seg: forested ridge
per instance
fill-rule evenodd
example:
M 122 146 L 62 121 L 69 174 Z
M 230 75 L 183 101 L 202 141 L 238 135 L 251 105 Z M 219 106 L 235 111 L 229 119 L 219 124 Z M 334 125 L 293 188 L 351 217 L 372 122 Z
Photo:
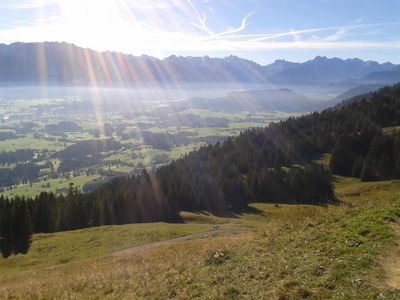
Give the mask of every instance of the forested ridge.
M 56 195 L 44 192 L 33 199 L 0 197 L 0 245 L 3 256 L 28 251 L 30 232 L 49 232 L 75 229 L 100 225 L 160 221 L 178 221 L 180 210 L 195 211 L 205 210 L 220 215 L 227 215 L 233 211 L 245 209 L 249 202 L 267 202 L 324 204 L 334 201 L 331 170 L 311 162 L 325 153 L 332 153 L 331 168 L 334 173 L 359 177 L 364 180 L 375 180 L 400 177 L 399 133 L 383 133 L 382 128 L 400 126 L 400 85 L 382 89 L 366 99 L 338 107 L 273 124 L 265 128 L 252 129 L 242 133 L 237 137 L 228 139 L 223 143 L 205 146 L 153 172 L 144 171 L 138 176 L 116 178 L 87 194 L 82 194 L 78 188 L 72 186 L 66 195 Z

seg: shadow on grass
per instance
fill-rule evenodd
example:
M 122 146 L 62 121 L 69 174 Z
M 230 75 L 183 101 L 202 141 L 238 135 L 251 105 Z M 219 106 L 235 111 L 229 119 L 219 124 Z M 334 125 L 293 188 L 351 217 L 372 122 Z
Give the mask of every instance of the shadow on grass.
M 235 209 L 230 211 L 218 212 L 212 212 L 205 210 L 187 211 L 195 216 L 202 217 L 210 217 L 238 219 L 245 215 L 250 216 L 260 216 L 264 217 L 268 216 L 268 212 L 264 210 L 259 209 L 253 206 L 247 206 L 241 209 Z M 342 206 L 353 207 L 353 205 L 347 202 L 342 201 L 335 196 L 334 199 L 319 202 L 311 201 L 289 201 L 267 202 L 256 202 L 259 203 L 273 205 L 278 208 L 285 206 L 293 206 L 300 205 L 320 207 L 338 206 Z M 187 219 L 180 216 L 172 223 L 186 223 Z
M 255 215 L 266 216 L 266 212 L 262 210 L 260 210 L 254 207 L 248 206 L 246 208 L 239 210 L 233 211 L 232 213 L 234 218 L 238 218 L 244 215 L 244 214 L 249 215 Z

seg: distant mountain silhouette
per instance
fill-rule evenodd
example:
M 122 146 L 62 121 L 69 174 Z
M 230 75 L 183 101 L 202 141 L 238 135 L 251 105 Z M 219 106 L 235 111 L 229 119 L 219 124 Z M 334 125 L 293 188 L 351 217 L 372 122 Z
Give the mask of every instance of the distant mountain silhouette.
M 364 61 L 356 58 L 343 60 L 338 58 L 330 58 L 318 56 L 315 59 L 304 62 L 305 63 L 290 65 L 288 63 L 282 71 L 275 73 L 266 75 L 273 83 L 282 84 L 310 84 L 335 82 L 338 81 L 351 78 L 361 78 L 373 72 L 391 71 L 396 68 L 396 65 L 389 63 L 380 64 L 374 61 Z
M 367 76 L 379 76 L 379 72 L 390 72 L 381 74 L 385 78 L 389 78 L 392 71 L 399 67 L 390 63 L 381 64 L 371 61 L 363 61 L 359 59 L 346 59 L 319 57 L 303 63 L 296 63 L 278 60 L 268 66 L 262 66 L 254 62 L 234 56 L 223 58 L 171 56 L 162 60 L 148 56 L 136 56 L 113 52 L 99 52 L 89 49 L 84 49 L 68 43 L 44 42 L 46 43 L 15 43 L 8 45 L 0 44 L 0 83 L 7 83 L 78 84 L 82 85 L 95 83 L 100 85 L 148 83 L 217 83 L 226 82 L 292 84 L 326 84 L 350 78 L 363 78 Z
M 280 73 L 281 72 L 298 67 L 302 64 L 300 63 L 291 62 L 284 60 L 276 60 L 275 62 L 264 67 L 264 73 L 266 76 L 270 76 L 270 77 Z

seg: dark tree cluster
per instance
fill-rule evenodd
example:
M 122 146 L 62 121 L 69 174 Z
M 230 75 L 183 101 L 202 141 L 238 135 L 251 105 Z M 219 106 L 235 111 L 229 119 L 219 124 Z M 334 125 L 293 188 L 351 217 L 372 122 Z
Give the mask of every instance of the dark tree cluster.
M 58 172 L 61 173 L 65 173 L 70 172 L 75 170 L 79 170 L 100 164 L 102 161 L 102 156 L 99 152 L 90 156 L 82 158 L 83 157 L 72 157 L 66 158 L 62 160 L 58 168 Z
M 56 124 L 51 124 L 47 125 L 45 129 L 49 134 L 58 135 L 63 134 L 66 132 L 78 132 L 82 130 L 82 128 L 74 122 L 70 121 L 63 121 Z
M 17 163 L 15 168 L 0 168 L 0 187 L 5 187 L 14 185 L 20 183 L 26 183 L 33 180 L 36 180 L 40 173 L 41 167 L 35 164 L 31 163 Z
M 381 180 L 395 178 L 400 178 L 400 133 L 388 135 L 378 132 L 374 135 L 362 133 L 342 136 L 337 142 L 332 154 L 330 166 L 334 173 L 346 176 L 357 177 L 364 181 L 368 181 Z
M 61 159 L 67 159 L 76 158 L 85 159 L 85 156 L 90 155 L 101 154 L 99 153 L 105 152 L 116 151 L 122 148 L 122 144 L 115 140 L 111 138 L 110 139 L 94 140 L 87 140 L 79 141 L 63 150 L 56 153 L 56 156 Z
M 271 159 L 272 163 L 268 164 L 268 160 L 262 157 L 262 153 L 252 153 L 256 156 L 247 156 L 248 148 L 236 153 L 232 150 L 238 146 L 235 139 L 229 139 L 223 144 L 209 145 L 189 154 L 183 158 L 157 170 L 156 175 L 168 200 L 173 199 L 175 208 L 177 206 L 179 210 L 192 211 L 199 211 L 203 210 L 223 215 L 233 210 L 240 210 L 244 208 L 251 202 L 276 202 L 322 204 L 333 200 L 333 189 L 331 185 L 331 178 L 330 171 L 312 164 L 304 167 L 298 167 L 282 168 L 282 166 L 274 165 L 275 160 Z M 292 179 L 307 174 L 303 179 L 303 185 L 296 185 Z M 316 194 L 314 185 L 316 177 L 321 180 L 320 184 L 321 190 Z M 280 192 L 263 193 L 267 190 Z M 228 147 L 234 152 L 229 154 Z M 264 175 L 265 180 L 260 179 Z
M 5 152 L 7 151 L 0 152 L 0 164 L 8 164 L 20 162 L 24 162 L 32 160 L 35 154 L 35 151 L 31 149 L 18 149 L 20 150 Z
M 174 145 L 178 146 L 187 145 L 189 144 L 190 140 L 189 138 L 190 134 L 184 133 L 171 134 L 167 133 L 155 133 L 148 131 L 142 131 L 141 136 L 145 145 L 150 145 L 157 149 L 168 151 L 170 151 Z
M 303 167 L 294 167 L 285 172 L 273 170 L 265 168 L 259 173 L 253 174 L 250 180 L 251 189 L 254 194 L 254 201 L 259 202 L 276 202 L 293 204 L 298 203 L 325 204 L 331 202 L 334 198 L 332 179 L 332 174 L 321 165 L 313 164 L 311 166 Z M 272 186 L 270 182 L 276 182 Z

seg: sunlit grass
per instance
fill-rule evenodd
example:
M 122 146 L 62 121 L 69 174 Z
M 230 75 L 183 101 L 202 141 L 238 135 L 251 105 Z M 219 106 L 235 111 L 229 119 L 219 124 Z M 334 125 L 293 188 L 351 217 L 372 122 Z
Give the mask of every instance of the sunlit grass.
M 339 199 L 350 204 L 360 207 L 400 207 L 400 180 L 394 180 L 379 182 L 362 182 L 358 179 L 337 176 L 335 181 L 335 190 Z
M 383 133 L 386 134 L 390 135 L 391 134 L 400 133 L 400 126 L 396 126 L 394 127 L 389 127 L 383 128 Z
M 61 190 L 66 192 L 71 183 L 75 186 L 82 188 L 85 184 L 92 182 L 101 178 L 101 175 L 82 175 L 80 176 L 68 178 L 48 179 L 43 181 L 37 182 L 30 184 L 21 184 L 17 186 L 10 190 L 5 190 L 2 194 L 5 196 L 12 197 L 17 195 L 20 196 L 26 196 L 33 197 L 44 191 L 50 192 L 51 191 L 56 193 Z
M 0 274 L 16 273 L 22 271 L 34 271 L 39 268 L 69 263 L 85 259 L 98 258 L 112 253 L 119 250 L 147 243 L 174 238 L 208 230 L 210 225 L 189 225 L 157 223 L 149 224 L 133 224 L 127 225 L 95 227 L 87 229 L 49 234 L 38 234 L 34 235 L 31 248 L 27 255 L 22 255 L 12 256 L 8 259 L 4 259 L 0 258 Z
M 28 134 L 24 136 L 16 139 L 12 139 L 3 141 L 0 141 L 0 152 L 5 151 L 13 151 L 21 149 L 47 150 L 52 151 L 59 151 L 65 148 L 63 143 L 55 141 L 50 141 L 42 139 L 38 139 L 34 138 L 32 134 Z M 71 143 L 67 143 L 67 145 L 69 144 Z

